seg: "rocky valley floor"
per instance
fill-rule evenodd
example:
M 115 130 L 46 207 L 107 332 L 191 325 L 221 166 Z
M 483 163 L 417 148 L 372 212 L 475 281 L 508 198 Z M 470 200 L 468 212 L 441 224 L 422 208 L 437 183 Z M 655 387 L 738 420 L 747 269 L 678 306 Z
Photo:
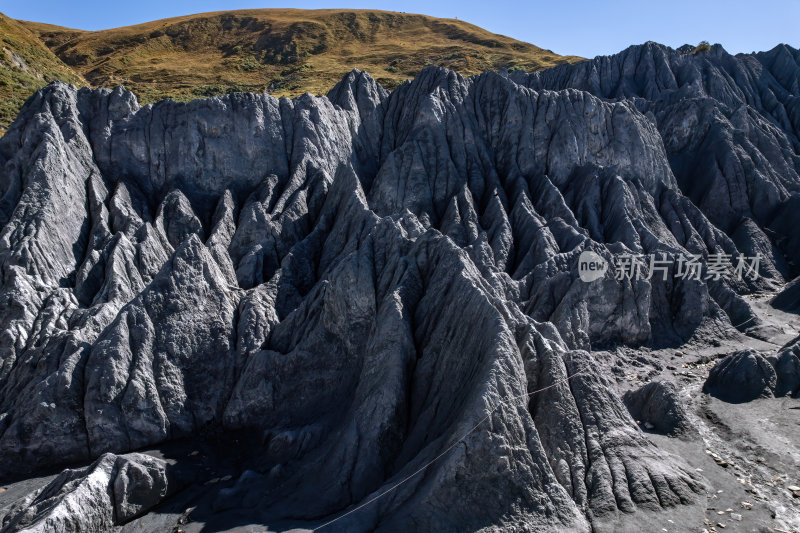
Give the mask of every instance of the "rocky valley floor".
M 749 298 L 764 324 L 774 327 L 769 342 L 744 335 L 711 343 L 707 339 L 696 339 L 678 348 L 636 352 L 626 349 L 610 355 L 612 360 L 634 362 L 616 366 L 628 369 L 616 382 L 621 394 L 651 381 L 667 381 L 676 384 L 680 400 L 685 406 L 692 430 L 686 437 L 666 436 L 655 428 L 646 428 L 647 420 L 637 421 L 659 447 L 682 457 L 708 480 L 706 512 L 672 521 L 661 519 L 659 529 L 671 531 L 797 531 L 800 527 L 800 501 L 788 487 L 796 486 L 800 461 L 800 404 L 793 398 L 763 398 L 744 403 L 725 402 L 703 392 L 703 385 L 715 363 L 725 355 L 739 351 L 745 346 L 769 356 L 800 333 L 800 320 L 796 314 L 784 313 L 768 305 L 773 294 L 762 294 Z

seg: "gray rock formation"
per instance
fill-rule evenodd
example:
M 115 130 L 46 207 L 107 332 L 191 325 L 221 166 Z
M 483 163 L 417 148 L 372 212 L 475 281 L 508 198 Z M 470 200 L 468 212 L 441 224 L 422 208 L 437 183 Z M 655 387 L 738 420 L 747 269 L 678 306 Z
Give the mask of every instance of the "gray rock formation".
M 760 398 L 772 397 L 777 384 L 776 370 L 764 356 L 752 350 L 744 350 L 727 356 L 720 360 L 711 370 L 702 390 L 729 403 L 740 403 Z
M 626 392 L 622 398 L 632 417 L 644 425 L 650 424 L 656 432 L 672 435 L 689 435 L 696 433 L 689 419 L 687 412 L 680 399 L 677 387 L 674 383 L 667 381 L 653 381 L 635 390 Z
M 719 361 L 711 370 L 703 388 L 704 391 L 728 402 L 737 403 L 746 402 L 757 398 L 789 396 L 798 397 L 800 393 L 800 341 L 797 338 L 779 350 L 775 356 L 765 357 L 751 349 L 729 355 Z
M 796 339 L 785 347 L 781 349 L 775 358 L 769 358 L 775 368 L 776 376 L 776 386 L 774 392 L 776 397 L 787 396 L 800 397 L 800 339 Z
M 759 54 L 730 56 L 719 44 L 707 52 L 696 54 L 676 51 L 654 43 L 629 48 L 619 54 L 527 75 L 515 71 L 513 80 L 535 90 L 581 89 L 606 99 L 628 101 L 653 121 L 661 135 L 673 171 L 682 191 L 714 225 L 730 236 L 739 250 L 751 254 L 759 250 L 768 260 L 770 272 L 795 275 L 799 252 L 797 234 L 800 170 L 800 114 L 798 106 L 798 67 L 800 52 L 784 44 Z
M 493 528 L 526 531 L 587 531 L 635 512 L 698 504 L 704 481 L 680 460 L 657 449 L 640 431 L 593 356 L 592 349 L 610 345 L 672 345 L 759 325 L 743 294 L 778 286 L 796 273 L 800 112 L 797 51 L 784 47 L 751 56 L 730 56 L 720 49 L 694 57 L 649 43 L 614 56 L 534 74 L 487 73 L 470 79 L 433 67 L 389 94 L 364 73 L 352 71 L 325 97 L 274 98 L 268 95 L 236 94 L 185 103 L 167 101 L 143 107 L 124 89 L 89 91 L 54 82 L 30 99 L 0 146 L 0 477 L 30 475 L 33 471 L 184 438 L 224 439 L 243 434 L 256 441 L 246 450 L 254 472 L 218 500 L 218 509 L 249 509 L 263 517 L 315 524 L 382 493 L 435 459 L 421 474 L 334 525 L 340 531 L 460 531 Z M 661 258 L 762 255 L 761 277 L 676 278 L 676 266 L 640 279 L 608 275 L 588 284 L 578 276 L 578 257 L 589 250 L 610 262 L 626 254 L 657 254 Z M 138 494 L 133 514 L 114 515 L 119 500 L 92 499 L 92 518 L 103 531 L 161 499 Z M 27 502 L 7 520 L 28 524 L 45 510 Z
M 134 453 L 120 456 L 105 453 L 91 465 L 82 469 L 64 471 L 46 486 L 16 503 L 4 517 L 0 529 L 4 533 L 23 531 L 33 533 L 62 533 L 94 531 L 109 531 L 147 512 L 180 487 L 180 482 L 171 474 L 165 461 L 142 454 Z
M 772 299 L 771 303 L 775 308 L 790 312 L 797 313 L 800 309 L 800 276 L 789 283 Z

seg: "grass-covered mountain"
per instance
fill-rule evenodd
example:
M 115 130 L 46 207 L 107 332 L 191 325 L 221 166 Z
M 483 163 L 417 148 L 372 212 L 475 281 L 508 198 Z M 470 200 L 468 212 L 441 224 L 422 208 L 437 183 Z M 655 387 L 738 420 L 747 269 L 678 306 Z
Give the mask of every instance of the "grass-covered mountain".
M 327 92 L 347 72 L 356 67 L 369 72 L 389 90 L 429 65 L 440 65 L 468 75 L 502 68 L 536 70 L 579 59 L 560 55 L 533 45 L 492 33 L 463 21 L 396 12 L 351 10 L 260 9 L 199 14 L 100 31 L 85 31 L 31 22 L 17 22 L 3 17 L 2 22 L 12 30 L 2 32 L 5 47 L 32 65 L 30 49 L 43 58 L 42 76 L 15 85 L 15 97 L 5 102 L 0 128 L 9 125 L 24 99 L 47 80 L 56 77 L 75 83 L 86 81 L 96 87 L 110 87 L 124 84 L 145 103 L 167 98 L 184 100 L 235 91 L 270 92 L 278 96 Z M 15 70 L 7 52 L 5 76 L 24 77 L 24 68 Z
M 23 24 L 0 13 L 0 136 L 4 133 L 5 129 L 16 116 L 23 102 L 34 92 L 51 81 L 58 79 L 80 85 L 87 84 L 82 77 L 66 65 L 27 28 Z

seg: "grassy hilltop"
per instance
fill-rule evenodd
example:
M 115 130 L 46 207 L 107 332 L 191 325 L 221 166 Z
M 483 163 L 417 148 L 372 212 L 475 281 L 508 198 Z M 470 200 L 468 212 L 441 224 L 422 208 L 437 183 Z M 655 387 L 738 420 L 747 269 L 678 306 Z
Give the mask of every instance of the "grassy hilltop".
M 32 82 L 18 89 L 16 99 L 6 105 L 9 109 L 0 126 L 7 124 L 21 100 L 54 75 L 75 83 L 109 88 L 122 84 L 135 92 L 143 104 L 169 97 L 184 100 L 235 91 L 269 92 L 277 96 L 293 96 L 307 92 L 324 94 L 351 68 L 366 70 L 389 90 L 414 75 L 427 65 L 441 65 L 468 75 L 501 68 L 519 68 L 537 70 L 580 58 L 559 55 L 531 44 L 495 34 L 463 21 L 387 11 L 342 10 L 260 9 L 197 14 L 101 31 L 85 31 L 32 22 L 18 22 L 4 17 L 3 21 L 26 39 L 16 38 L 13 42 L 39 53 L 43 66 L 39 86 Z M 17 44 L 6 45 L 15 51 Z
M 59 79 L 79 85 L 86 85 L 86 81 L 78 74 L 65 64 L 49 49 L 23 24 L 0 13 L 0 136 L 16 116 L 24 101 L 34 92 L 51 81 Z

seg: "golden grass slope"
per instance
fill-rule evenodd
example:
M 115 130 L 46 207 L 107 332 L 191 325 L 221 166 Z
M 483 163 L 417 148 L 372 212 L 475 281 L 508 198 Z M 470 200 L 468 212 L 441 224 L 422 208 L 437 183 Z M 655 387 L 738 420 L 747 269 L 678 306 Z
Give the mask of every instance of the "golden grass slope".
M 466 22 L 398 12 L 347 10 L 262 9 L 208 13 L 161 20 L 133 26 L 94 32 L 81 31 L 33 23 L 24 23 L 66 63 L 96 86 L 126 85 L 147 102 L 169 97 L 182 100 L 237 90 L 268 91 L 278 96 L 293 96 L 304 92 L 325 93 L 347 72 L 354 68 L 367 71 L 389 90 L 429 65 L 441 65 L 468 75 L 501 68 L 540 69 L 580 58 L 561 56 L 533 45 L 492 33 Z
M 47 82 L 58 79 L 79 85 L 113 87 L 122 84 L 135 92 L 143 104 L 167 98 L 185 100 L 237 91 L 269 92 L 277 96 L 293 96 L 308 92 L 324 95 L 353 67 L 367 71 L 389 90 L 413 76 L 427 65 L 440 65 L 467 75 L 503 68 L 537 70 L 581 58 L 559 55 L 533 45 L 493 33 L 463 21 L 396 12 L 355 10 L 258 9 L 197 14 L 101 31 L 83 31 L 34 22 L 18 21 L 0 15 L 0 136 L 17 114 L 24 100 Z
M 66 65 L 29 30 L 22 24 L 0 13 L 0 136 L 4 133 L 6 128 L 16 117 L 24 101 L 37 90 L 51 81 L 59 79 L 79 85 L 86 85 L 86 81 Z

